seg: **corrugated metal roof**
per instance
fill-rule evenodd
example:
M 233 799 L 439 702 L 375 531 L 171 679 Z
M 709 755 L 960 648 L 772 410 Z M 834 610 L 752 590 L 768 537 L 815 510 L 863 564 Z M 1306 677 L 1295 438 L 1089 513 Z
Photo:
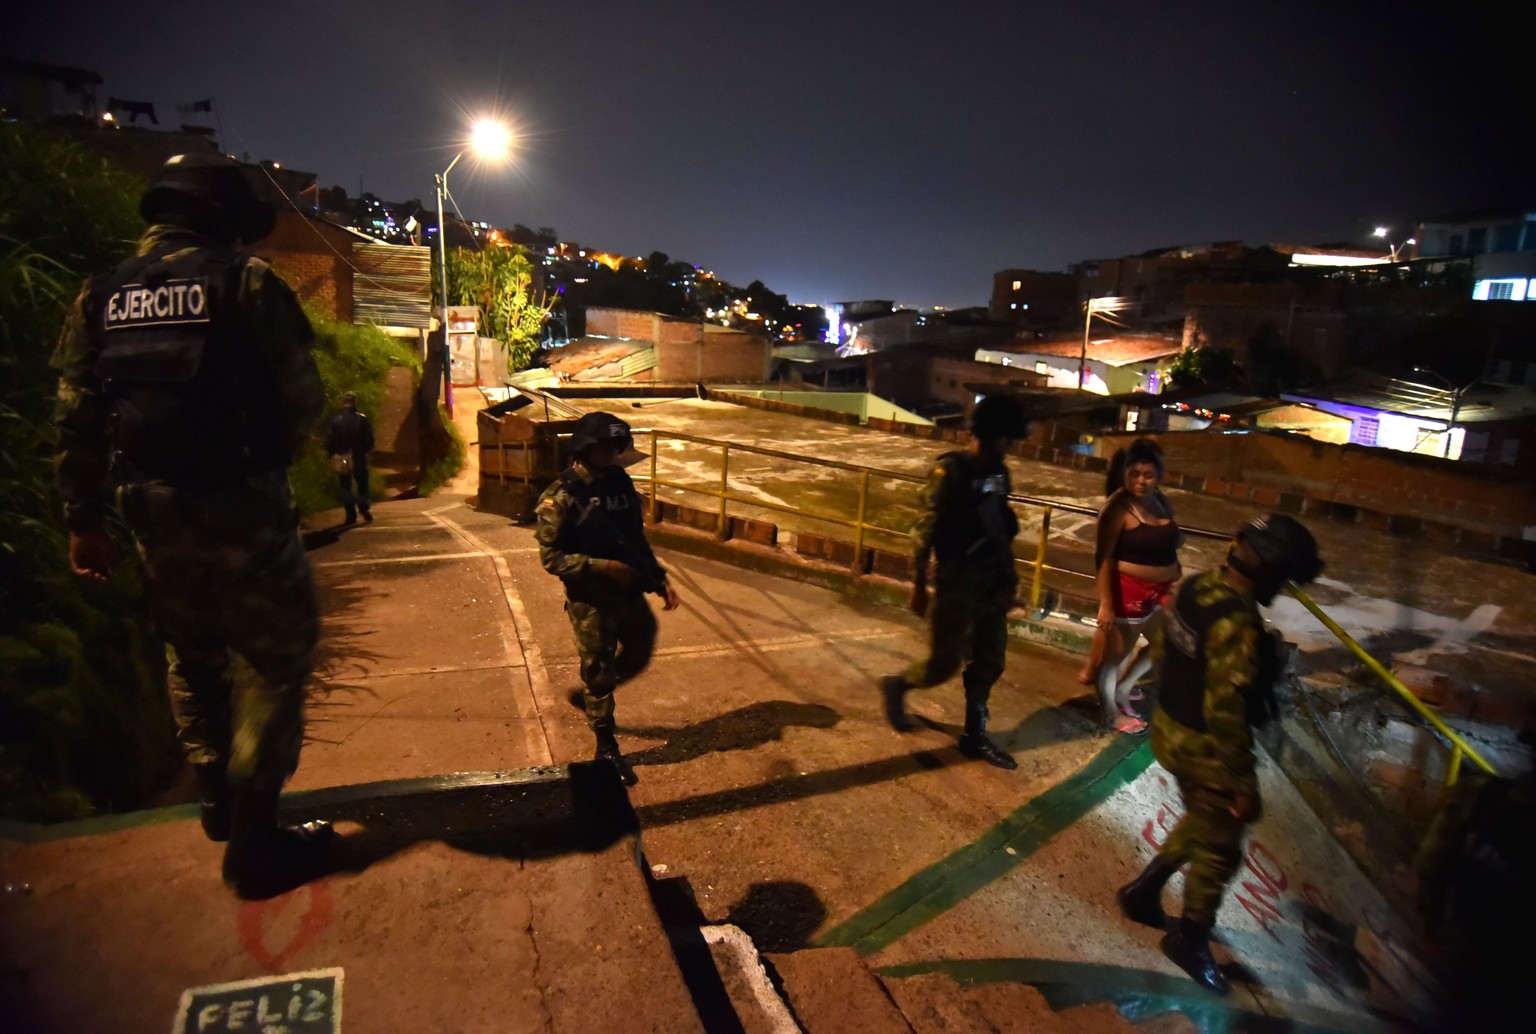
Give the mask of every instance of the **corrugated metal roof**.
M 428 247 L 395 245 L 360 241 L 352 244 L 352 261 L 356 271 L 353 284 L 353 322 L 425 329 L 430 327 L 432 303 L 431 251 Z

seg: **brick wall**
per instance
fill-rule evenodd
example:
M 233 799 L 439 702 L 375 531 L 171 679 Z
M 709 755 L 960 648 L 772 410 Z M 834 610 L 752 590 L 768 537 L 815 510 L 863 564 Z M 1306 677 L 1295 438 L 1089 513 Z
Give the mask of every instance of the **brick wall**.
M 766 379 L 771 348 L 765 340 L 746 335 L 709 334 L 702 346 L 696 338 L 684 341 L 658 343 L 655 379 L 665 382 L 712 382 L 763 383 Z
M 353 317 L 352 270 L 345 257 L 349 255 L 353 236 L 340 228 L 315 220 L 289 209 L 280 213 L 273 233 L 257 245 L 256 252 L 271 263 L 274 269 L 302 300 L 317 301 L 333 318 L 350 323 Z

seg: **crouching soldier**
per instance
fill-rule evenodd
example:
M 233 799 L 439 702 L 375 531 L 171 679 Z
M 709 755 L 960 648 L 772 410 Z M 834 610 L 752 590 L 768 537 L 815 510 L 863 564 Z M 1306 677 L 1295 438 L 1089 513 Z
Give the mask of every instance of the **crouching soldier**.
M 613 693 L 617 686 L 640 673 L 650 661 L 657 632 L 656 620 L 644 596 L 649 591 L 663 598 L 665 611 L 677 608 L 679 600 L 645 538 L 641 500 L 621 462 L 634 446 L 629 425 L 613 415 L 601 412 L 584 415 L 577 423 L 570 442 L 572 461 L 538 500 L 536 535 L 544 568 L 563 580 L 567 598 L 565 606 L 577 641 L 585 713 L 596 740 L 595 759 L 612 762 L 626 786 L 638 781 L 616 742 Z
M 1188 863 L 1182 915 L 1161 941 L 1163 952 L 1201 985 L 1224 995 L 1230 988 L 1209 950 L 1209 935 L 1227 885 L 1240 864 L 1245 828 L 1262 815 L 1251 726 L 1264 724 L 1277 712 L 1273 690 L 1280 644 L 1264 627 L 1257 605 L 1268 605 L 1286 583 L 1309 584 L 1323 567 L 1313 535 L 1294 518 L 1278 514 L 1252 521 L 1238 533 L 1222 568 L 1196 575 L 1179 586 L 1163 627 L 1151 639 L 1160 701 L 1151 724 L 1151 745 L 1157 761 L 1177 780 L 1185 812 L 1157 855 L 1134 881 L 1117 891 L 1121 910 L 1131 920 L 1162 930 L 1165 924 L 1160 892 L 1175 872 Z

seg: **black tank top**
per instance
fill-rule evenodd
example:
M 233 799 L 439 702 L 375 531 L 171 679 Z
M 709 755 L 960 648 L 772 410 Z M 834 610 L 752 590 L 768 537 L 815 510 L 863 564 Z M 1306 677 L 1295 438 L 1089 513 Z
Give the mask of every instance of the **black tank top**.
M 1166 524 L 1160 525 L 1141 523 L 1129 530 L 1122 531 L 1115 548 L 1114 558 L 1119 561 L 1147 566 L 1167 566 L 1177 563 L 1177 549 L 1181 532 L 1175 522 L 1171 520 Z

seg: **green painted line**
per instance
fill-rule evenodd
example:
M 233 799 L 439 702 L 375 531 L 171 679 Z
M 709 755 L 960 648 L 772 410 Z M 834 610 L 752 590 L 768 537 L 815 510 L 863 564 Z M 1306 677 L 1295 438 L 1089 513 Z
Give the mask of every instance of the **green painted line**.
M 880 950 L 963 901 L 972 894 L 1016 868 L 1044 844 L 1143 773 L 1153 760 L 1146 740 L 1118 736 L 1079 772 L 1020 807 L 975 841 L 922 870 L 822 936 L 817 943 L 829 947 L 853 947 L 864 956 Z
M 1019 983 L 1037 987 L 1055 1011 L 1098 1002 L 1109 1002 L 1132 1024 L 1170 1013 L 1181 1013 L 1203 1034 L 1282 1029 L 1293 1034 L 1383 1034 L 1418 1029 L 1407 1020 L 1382 1014 L 1340 1012 L 1303 1003 L 1267 1001 L 1270 1012 L 1258 1012 L 1241 1007 L 1236 1001 L 1207 992 L 1187 978 L 1153 971 L 1103 964 L 1020 958 L 992 958 L 988 959 L 917 962 L 878 968 L 879 975 L 896 979 L 934 973 L 945 974 L 965 988 L 994 983 Z

